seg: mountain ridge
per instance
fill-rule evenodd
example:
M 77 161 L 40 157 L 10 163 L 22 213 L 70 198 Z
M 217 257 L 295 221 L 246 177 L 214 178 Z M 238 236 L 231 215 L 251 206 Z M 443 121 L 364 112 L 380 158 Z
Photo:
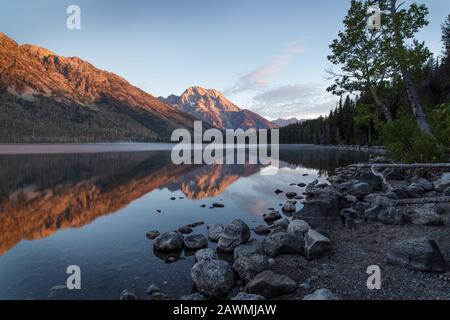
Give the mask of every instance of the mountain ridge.
M 266 129 L 272 129 L 276 127 L 273 123 L 254 112 L 246 109 L 242 109 L 225 97 L 225 95 L 217 90 L 213 89 L 206 89 L 200 86 L 194 86 L 186 89 L 180 96 L 170 95 L 166 98 L 162 97 L 158 97 L 159 100 L 172 105 L 182 111 L 191 115 L 220 129 Z
M 33 45 L 20 45 L 0 31 L 0 142 L 95 142 L 118 141 L 169 141 L 172 130 L 182 127 L 192 129 L 195 118 L 163 102 L 131 84 L 123 78 L 113 73 L 99 69 L 88 62 L 76 57 L 66 57 L 58 55 L 47 49 Z

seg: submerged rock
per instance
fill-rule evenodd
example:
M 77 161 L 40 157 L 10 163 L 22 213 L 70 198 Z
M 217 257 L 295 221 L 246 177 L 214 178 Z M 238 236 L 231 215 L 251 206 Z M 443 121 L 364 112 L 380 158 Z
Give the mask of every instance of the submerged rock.
M 225 253 L 229 252 L 233 252 L 236 247 L 247 242 L 250 237 L 250 230 L 247 224 L 241 220 L 237 219 L 230 224 L 226 226 L 220 237 L 217 247 L 218 250 Z
M 183 234 L 189 234 L 193 232 L 193 229 L 187 226 L 182 226 L 184 227 L 180 227 L 177 231 Z
M 338 296 L 326 289 L 320 289 L 318 290 L 317 290 L 313 293 L 304 297 L 303 300 L 313 300 L 317 301 L 328 300 L 339 300 Z
M 294 212 L 296 211 L 296 207 L 294 203 L 290 201 L 289 201 L 285 203 L 282 208 L 283 211 L 286 212 L 291 213 L 289 212 Z
M 288 199 L 292 199 L 297 196 L 297 193 L 295 192 L 288 192 L 285 194 Z
M 191 270 L 191 276 L 197 290 L 204 295 L 213 298 L 219 298 L 228 294 L 233 287 L 235 282 L 233 270 L 229 264 L 223 261 L 217 260 L 203 260 L 194 265 Z
M 204 235 L 198 234 L 200 235 L 193 235 L 185 237 L 184 241 L 184 245 L 186 249 L 191 250 L 197 250 L 208 247 L 208 242 Z
M 168 252 L 182 250 L 184 245 L 184 239 L 181 233 L 177 232 L 167 232 L 157 237 L 154 242 L 154 246 L 155 250 L 164 252 Z
M 139 299 L 136 294 L 128 290 L 123 290 L 120 296 L 120 300 L 139 300 Z
M 274 210 L 270 212 L 263 215 L 263 219 L 267 222 L 272 222 L 277 220 L 281 218 L 282 218 L 281 214 L 277 211 Z
M 153 240 L 157 238 L 160 234 L 160 232 L 156 230 L 152 230 L 152 231 L 147 232 L 146 237 L 151 240 Z
M 444 258 L 440 250 L 435 241 L 425 238 L 420 238 L 418 239 L 406 240 L 398 242 L 388 253 L 387 258 L 388 263 L 413 270 L 427 272 L 446 272 L 448 269 Z
M 255 226 L 254 232 L 258 235 L 266 235 L 270 233 L 271 231 L 269 227 L 265 225 L 260 225 L 256 227 Z
M 266 298 L 271 298 L 286 294 L 295 292 L 298 286 L 296 282 L 287 276 L 276 274 L 269 270 L 267 270 L 257 275 L 252 281 L 248 283 L 247 287 L 247 291 L 251 294 L 256 294 L 264 296 Z

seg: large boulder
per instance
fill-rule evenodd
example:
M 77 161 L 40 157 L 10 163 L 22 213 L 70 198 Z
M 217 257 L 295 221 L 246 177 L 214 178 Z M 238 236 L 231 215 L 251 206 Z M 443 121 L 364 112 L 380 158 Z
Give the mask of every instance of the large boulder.
M 441 214 L 442 210 L 440 206 L 437 204 L 430 203 L 432 204 L 426 204 L 421 207 L 413 208 L 410 214 L 410 218 L 412 223 L 417 225 L 432 226 L 444 226 L 444 221 L 440 214 Z
M 248 282 L 252 280 L 259 274 L 264 271 L 268 269 L 269 267 L 268 257 L 264 255 L 258 254 L 250 254 L 252 255 L 247 255 L 240 258 L 235 261 L 233 265 L 233 268 L 239 276 L 244 282 Z
M 426 192 L 419 184 L 415 183 L 413 183 L 405 188 L 405 191 L 409 198 L 418 198 L 422 197 L 425 193 Z
M 228 294 L 233 287 L 235 282 L 233 270 L 229 264 L 223 261 L 217 260 L 202 260 L 194 265 L 191 270 L 191 276 L 195 286 L 200 293 L 211 298 L 219 298 Z
M 438 191 L 443 192 L 449 187 L 450 187 L 450 173 L 445 173 L 437 180 L 433 183 L 434 189 Z
M 282 208 L 283 212 L 292 213 L 290 212 L 295 212 L 296 210 L 296 205 L 291 201 L 289 201 L 285 203 Z
M 197 251 L 195 254 L 195 258 L 196 262 L 202 261 L 205 260 L 212 260 L 217 259 L 217 255 L 216 251 L 210 248 L 205 248 L 207 249 L 202 249 Z
M 187 250 L 197 250 L 208 247 L 208 242 L 205 236 L 200 234 L 198 235 L 193 235 L 185 237 L 184 241 L 184 245 Z
M 390 207 L 390 208 L 383 209 L 377 216 L 378 220 L 384 224 L 389 225 L 404 225 L 408 223 L 407 217 L 405 215 L 403 211 L 399 209 L 394 207 Z
M 283 232 L 279 232 L 272 234 L 268 235 L 263 241 L 263 249 L 266 254 L 273 257 L 278 255 L 285 254 L 304 254 L 304 241 L 303 237 L 295 234 Z
M 184 238 L 182 234 L 178 232 L 174 231 L 172 232 L 168 232 L 161 235 L 157 237 L 154 241 L 154 246 L 155 250 L 163 252 L 170 252 L 182 250 L 184 245 Z
M 388 252 L 387 259 L 388 263 L 413 270 L 427 272 L 444 272 L 448 271 L 445 260 L 437 244 L 432 240 L 425 238 L 418 238 L 420 239 L 405 240 L 398 243 Z
M 372 189 L 368 183 L 364 182 L 361 182 L 354 184 L 349 191 L 350 193 L 351 194 L 357 197 L 363 197 L 371 193 L 372 191 Z
M 234 259 L 236 260 L 242 257 L 253 254 L 258 253 L 262 253 L 263 251 L 262 246 L 262 242 L 255 239 L 250 240 L 250 241 L 235 248 L 234 253 Z
M 257 275 L 246 287 L 248 292 L 252 294 L 256 294 L 264 296 L 266 298 L 271 298 L 286 294 L 295 292 L 298 286 L 296 282 L 287 276 L 281 275 L 276 274 L 269 270 L 267 270 Z
M 239 219 L 235 219 L 231 224 L 227 225 L 221 235 L 217 246 L 217 250 L 221 252 L 228 253 L 233 252 L 236 247 L 247 242 L 250 237 L 250 230 L 247 224 Z
M 316 301 L 329 300 L 339 300 L 338 296 L 326 289 L 320 289 L 318 290 L 317 290 L 313 293 L 304 297 L 303 300 L 312 300 Z
M 212 224 L 207 226 L 208 233 L 208 237 L 209 241 L 214 242 L 218 242 L 222 233 L 224 229 L 224 226 L 221 224 Z
M 286 232 L 302 236 L 303 237 L 304 235 L 310 228 L 309 224 L 306 221 L 302 220 L 293 220 L 289 225 Z
M 426 179 L 422 177 L 414 177 L 411 179 L 413 183 L 425 190 L 427 192 L 431 191 L 433 188 L 433 184 L 429 181 Z
M 314 230 L 310 229 L 307 233 L 305 237 L 305 244 L 306 258 L 309 260 L 318 259 L 329 255 L 333 253 L 333 246 L 331 240 L 326 237 L 318 232 Z

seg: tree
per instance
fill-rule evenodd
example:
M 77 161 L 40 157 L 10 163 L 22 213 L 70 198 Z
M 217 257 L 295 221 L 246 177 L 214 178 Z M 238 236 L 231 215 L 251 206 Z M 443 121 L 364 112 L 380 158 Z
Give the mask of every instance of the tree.
M 447 63 L 450 59 L 450 14 L 449 14 L 446 21 L 442 24 L 442 40 L 444 48 L 444 56 L 447 60 Z
M 332 70 L 327 71 L 336 82 L 327 90 L 341 96 L 344 92 L 353 92 L 357 91 L 364 92 L 370 92 L 375 102 L 385 117 L 388 122 L 392 122 L 392 116 L 388 107 L 378 93 L 378 88 L 386 84 L 392 75 L 393 71 L 392 67 L 387 63 L 386 52 L 384 47 L 387 43 L 383 40 L 384 28 L 369 30 L 367 26 L 369 3 L 368 1 L 362 1 L 352 0 L 350 8 L 347 15 L 343 21 L 345 30 L 338 33 L 338 38 L 334 40 L 330 46 L 332 53 L 327 57 L 331 63 L 340 67 L 341 71 L 337 74 Z
M 415 69 L 420 69 L 428 58 L 430 57 L 430 53 L 423 42 L 421 43 L 415 39 L 415 35 L 420 29 L 428 24 L 426 18 L 428 11 L 425 5 L 411 4 L 408 9 L 400 9 L 403 3 L 397 6 L 397 0 L 380 0 L 380 8 L 387 8 L 389 13 L 388 18 L 382 23 L 385 25 L 384 34 L 387 53 L 386 57 L 390 63 L 391 67 L 400 71 L 404 82 L 410 104 L 417 123 L 422 132 L 428 135 L 432 135 L 428 120 L 420 102 L 416 91 L 411 73 Z

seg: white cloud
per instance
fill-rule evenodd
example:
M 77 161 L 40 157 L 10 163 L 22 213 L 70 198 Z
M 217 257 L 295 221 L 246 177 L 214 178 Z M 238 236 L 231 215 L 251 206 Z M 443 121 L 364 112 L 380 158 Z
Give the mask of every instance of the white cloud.
M 335 108 L 338 98 L 327 92 L 325 84 L 307 83 L 302 83 L 293 85 L 286 85 L 266 90 L 254 96 L 251 108 L 254 111 L 270 119 L 295 117 L 300 118 L 314 118 L 322 115 L 326 115 L 330 110 Z
M 247 91 L 259 90 L 267 87 L 270 79 L 272 77 L 280 71 L 284 67 L 290 64 L 295 56 L 301 53 L 302 49 L 297 44 L 293 43 L 288 49 L 274 57 L 270 61 L 264 65 L 246 74 L 241 76 L 232 87 L 225 91 L 227 95 L 233 95 L 241 93 Z

